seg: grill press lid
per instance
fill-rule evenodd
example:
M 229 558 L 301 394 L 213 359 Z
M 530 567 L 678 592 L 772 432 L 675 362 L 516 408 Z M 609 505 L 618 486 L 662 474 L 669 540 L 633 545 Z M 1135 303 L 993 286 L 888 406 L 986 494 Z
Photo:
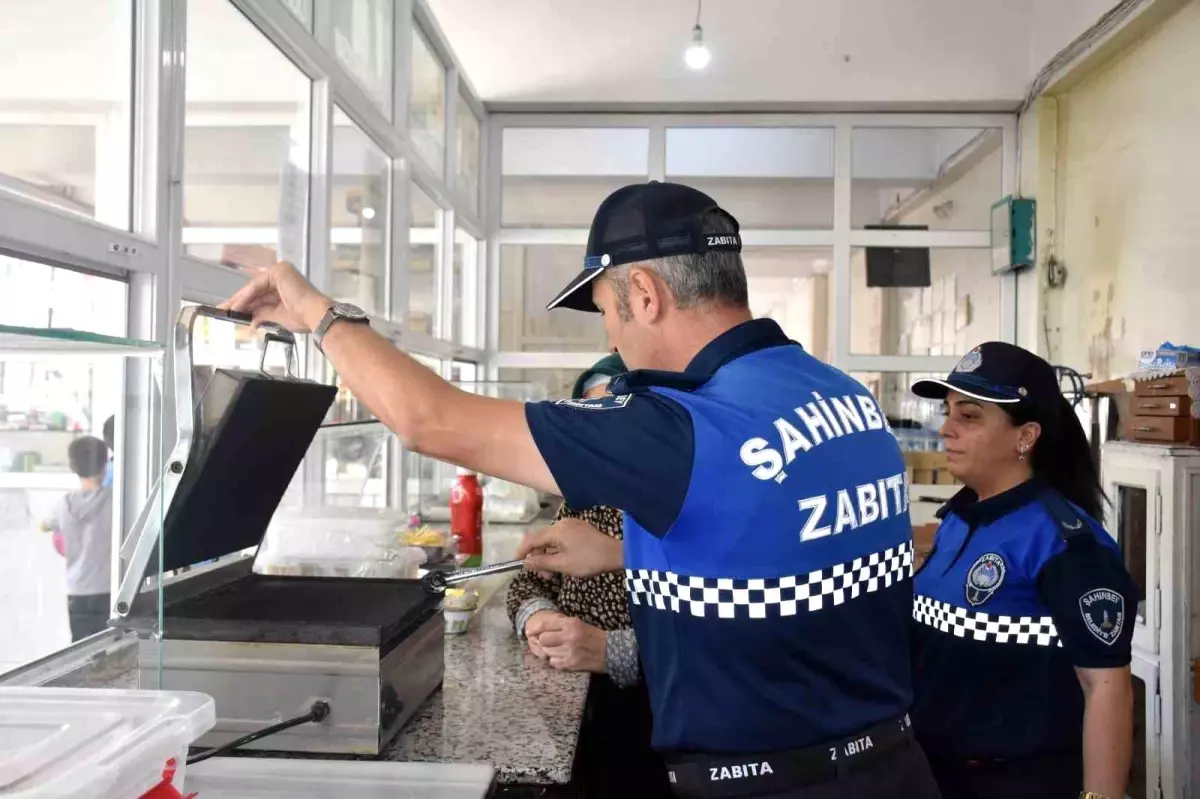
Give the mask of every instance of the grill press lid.
M 116 616 L 126 616 L 151 563 L 157 562 L 158 534 L 162 531 L 162 570 L 174 570 L 257 546 L 336 395 L 334 387 L 292 377 L 243 370 L 215 369 L 199 399 L 193 403 L 192 328 L 199 315 L 249 325 L 250 317 L 201 306 L 181 310 L 175 329 L 174 362 L 178 441 L 155 488 L 134 527 L 124 554 L 130 562 L 115 603 Z M 264 349 L 275 341 L 288 347 L 288 367 L 293 363 L 295 338 L 287 332 L 273 328 L 267 333 Z
M 274 513 L 335 397 L 335 387 L 300 380 L 272 378 L 250 372 L 216 369 L 200 399 L 198 416 L 201 420 L 163 524 L 163 570 L 189 566 L 259 545 Z

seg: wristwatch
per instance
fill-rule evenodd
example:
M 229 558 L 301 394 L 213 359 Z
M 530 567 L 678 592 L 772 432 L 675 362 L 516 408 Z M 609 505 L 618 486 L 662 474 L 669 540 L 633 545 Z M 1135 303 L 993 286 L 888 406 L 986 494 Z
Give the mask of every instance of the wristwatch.
M 1079 799 L 1108 799 L 1107 797 L 1101 794 L 1089 791 L 1085 791 L 1080 793 Z
M 336 322 L 340 320 L 357 324 L 369 324 L 369 320 L 365 312 L 360 308 L 351 304 L 339 302 L 335 302 L 328 310 L 314 330 L 312 335 L 316 345 L 323 353 L 322 341 L 329 328 Z

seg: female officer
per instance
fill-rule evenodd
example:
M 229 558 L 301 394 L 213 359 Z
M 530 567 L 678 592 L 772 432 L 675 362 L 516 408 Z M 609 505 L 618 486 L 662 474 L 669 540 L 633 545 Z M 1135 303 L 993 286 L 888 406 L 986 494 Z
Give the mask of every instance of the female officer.
M 972 350 L 945 380 L 921 379 L 912 388 L 918 396 L 946 401 L 947 417 L 942 429 L 950 473 L 966 486 L 945 505 L 931 555 L 915 577 L 913 725 L 946 799 L 1069 797 L 1123 797 L 1130 765 L 1132 738 L 1131 640 L 1139 595 L 1114 542 L 1099 523 L 1104 498 L 1084 434 L 1048 362 L 1018 347 L 992 341 Z

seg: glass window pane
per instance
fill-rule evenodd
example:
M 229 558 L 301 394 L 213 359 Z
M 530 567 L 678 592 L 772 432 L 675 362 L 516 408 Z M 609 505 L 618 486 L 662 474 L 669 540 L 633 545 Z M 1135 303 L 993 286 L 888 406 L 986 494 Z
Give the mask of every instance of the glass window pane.
M 609 349 L 601 315 L 563 309 L 546 311 L 545 306 L 582 268 L 585 247 L 572 245 L 505 245 L 501 247 L 500 298 L 500 350 L 510 351 L 604 352 Z
M 1144 624 L 1146 619 L 1147 548 L 1148 494 L 1146 488 L 1139 486 L 1118 485 L 1116 501 L 1117 519 L 1117 540 L 1123 554 L 1126 566 L 1139 591 L 1139 600 L 1137 614 L 1138 621 Z
M 534 402 L 543 399 L 555 400 L 571 397 L 574 384 L 583 370 L 575 369 L 524 369 L 502 368 L 497 371 L 500 383 L 511 385 L 523 395 L 527 393 Z M 525 388 L 522 384 L 534 387 L 532 392 Z
M 833 222 L 834 131 L 822 128 L 671 128 L 666 131 L 666 173 L 669 180 L 693 186 L 709 194 L 738 219 L 743 228 L 832 228 Z
M 371 98 L 382 108 L 385 115 L 390 119 L 392 110 L 393 42 L 393 0 L 330 0 L 329 6 L 333 24 L 334 49 L 337 59 L 357 80 Z
M 370 314 L 383 314 L 387 309 L 386 297 L 388 260 L 387 251 L 387 230 L 390 217 L 390 160 L 384 151 L 359 129 L 340 108 L 335 107 L 332 171 L 332 260 L 327 289 L 335 299 L 356 303 Z
M 133 0 L 39 0 L 35 2 L 7 2 L 0 5 L 0 107 L 6 110 L 0 117 L 0 188 L 123 230 L 129 229 L 132 164 L 132 58 Z M 70 29 L 87 35 L 73 35 L 64 26 L 69 19 Z
M 304 24 L 305 28 L 311 31 L 313 19 L 313 0 L 280 0 L 285 7 Z
M 438 268 L 442 243 L 443 210 L 415 184 L 410 186 L 410 203 L 411 223 L 408 265 L 408 313 L 405 325 L 407 329 L 434 335 L 439 321 L 438 308 Z
M 742 229 L 831 229 L 834 223 L 833 179 L 736 178 L 726 177 L 703 178 L 668 176 L 669 180 L 691 186 L 713 197 L 719 205 L 734 216 Z
M 0 350 L 0 539 L 3 549 L 0 568 L 0 674 L 51 653 L 73 642 L 67 597 L 83 595 L 105 597 L 111 589 L 113 503 L 98 496 L 107 492 L 90 482 L 87 486 L 70 468 L 67 448 L 80 436 L 91 436 L 107 444 L 104 426 L 110 417 L 116 422 L 124 407 L 124 365 L 120 359 L 55 358 L 46 360 L 8 359 Z M 107 335 L 125 335 L 127 287 L 123 282 L 0 255 L 0 320 L 17 326 L 70 328 Z M 68 492 L 88 491 L 89 527 L 63 530 L 56 510 Z M 97 445 L 95 474 L 103 485 L 111 447 Z M 108 614 L 107 599 L 102 598 L 102 625 Z M 67 557 L 75 567 L 67 572 Z M 110 494 L 120 497 L 119 485 Z
M 456 171 L 456 187 L 459 193 L 467 199 L 471 211 L 478 210 L 481 160 L 481 124 L 464 96 L 460 93 L 457 99 L 455 141 L 457 166 Z
M 510 227 L 588 227 L 598 206 L 611 193 L 624 185 L 646 181 L 649 169 L 649 131 L 645 128 L 508 128 L 503 131 L 502 162 L 502 225 Z
M 643 176 L 649 173 L 649 130 L 644 128 L 527 128 L 505 128 L 502 141 L 502 174 L 534 176 L 605 176 L 610 175 Z
M 451 374 L 449 378 L 451 382 L 466 383 L 473 383 L 479 380 L 482 370 L 477 364 L 468 362 L 457 361 L 453 361 L 451 365 Z
M 983 249 L 933 248 L 855 248 L 851 255 L 851 352 L 861 354 L 937 356 L 963 355 L 979 343 L 999 338 L 1000 282 L 990 271 L 990 250 Z
M 747 278 L 751 311 L 756 318 L 767 317 L 775 319 L 791 339 L 802 344 L 809 353 L 820 359 L 829 362 L 831 356 L 829 335 L 831 306 L 830 274 L 833 252 L 827 248 L 748 247 L 742 253 Z
M 184 213 L 183 243 L 189 255 L 235 267 L 265 266 L 287 259 L 304 268 L 309 174 L 309 138 L 311 82 L 230 3 L 223 0 L 203 0 L 188 4 L 186 94 L 183 197 Z
M 452 282 L 453 289 L 451 331 L 450 336 L 452 341 L 470 346 L 479 346 L 478 317 L 478 303 L 480 292 L 479 242 L 459 227 L 455 232 L 455 241 Z
M 853 131 L 852 168 L 852 223 L 855 228 L 885 225 L 924 225 L 933 230 L 990 230 L 990 208 L 1003 194 L 1002 131 L 998 129 L 912 128 L 858 128 Z
M 414 24 L 412 43 L 412 77 L 409 113 L 410 136 L 416 150 L 431 168 L 439 174 L 443 174 L 446 139 L 446 69 L 418 28 Z
M 850 375 L 866 387 L 878 400 L 903 449 L 907 451 L 931 451 L 943 449 L 939 432 L 944 420 L 941 403 L 920 398 L 911 393 L 911 386 L 917 380 L 929 377 L 943 378 L 944 374 L 937 375 L 921 372 L 891 372 L 875 373 L 855 372 Z
M 647 180 L 645 176 L 633 177 L 548 177 L 506 176 L 502 179 L 502 225 L 508 227 L 551 228 L 588 228 L 599 205 L 610 194 L 623 186 Z

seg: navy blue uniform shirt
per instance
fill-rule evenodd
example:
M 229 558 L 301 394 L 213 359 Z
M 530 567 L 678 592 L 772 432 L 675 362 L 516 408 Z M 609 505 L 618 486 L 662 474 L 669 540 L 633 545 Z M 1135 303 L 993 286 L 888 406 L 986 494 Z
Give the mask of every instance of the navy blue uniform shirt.
M 1080 751 L 1084 702 L 1075 668 L 1119 668 L 1131 663 L 1131 642 L 1138 605 L 1138 590 L 1125 568 L 1116 544 L 1101 525 L 1044 484 L 1033 480 L 982 502 L 967 488 L 948 501 L 930 556 L 916 575 L 913 617 L 914 653 L 914 729 L 929 755 L 935 758 L 1009 758 Z
M 624 556 L 631 609 L 654 716 L 654 746 L 661 751 L 721 753 L 778 751 L 823 744 L 902 716 L 912 703 L 907 631 L 912 607 L 912 549 L 903 459 L 881 409 L 861 383 L 808 355 L 771 320 L 754 320 L 724 333 L 703 349 L 683 373 L 640 371 L 615 379 L 610 398 L 529 404 L 526 413 L 534 439 L 566 499 L 574 506 L 609 505 L 625 511 Z

